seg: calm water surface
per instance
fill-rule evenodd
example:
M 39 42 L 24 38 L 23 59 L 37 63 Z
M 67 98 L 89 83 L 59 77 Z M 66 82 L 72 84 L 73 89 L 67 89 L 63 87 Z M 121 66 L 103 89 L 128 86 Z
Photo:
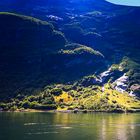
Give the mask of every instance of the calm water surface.
M 0 113 L 0 140 L 140 140 L 140 114 L 106 114 L 102 113 L 92 114 L 75 114 L 55 113 Z

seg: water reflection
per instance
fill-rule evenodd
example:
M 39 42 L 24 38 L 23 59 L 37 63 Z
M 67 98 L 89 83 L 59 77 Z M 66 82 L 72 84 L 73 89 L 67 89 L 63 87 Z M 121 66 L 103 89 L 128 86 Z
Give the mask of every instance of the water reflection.
M 102 113 L 96 114 L 71 114 L 51 113 L 1 113 L 0 116 L 0 139 L 5 140 L 9 140 L 13 138 L 12 140 L 18 140 L 20 136 L 20 140 L 39 140 L 37 139 L 44 140 L 55 140 L 59 139 L 64 140 L 86 140 L 84 139 L 93 140 L 139 140 L 140 134 L 139 135 L 140 125 L 140 114 L 106 114 Z
M 101 132 L 99 134 L 101 138 L 99 138 L 103 140 L 112 139 L 125 140 L 132 139 L 130 140 L 134 139 L 135 131 L 135 124 L 136 120 L 135 120 L 136 118 L 132 115 L 120 115 L 116 117 L 110 116 L 109 115 L 108 119 L 102 119 L 102 123 Z

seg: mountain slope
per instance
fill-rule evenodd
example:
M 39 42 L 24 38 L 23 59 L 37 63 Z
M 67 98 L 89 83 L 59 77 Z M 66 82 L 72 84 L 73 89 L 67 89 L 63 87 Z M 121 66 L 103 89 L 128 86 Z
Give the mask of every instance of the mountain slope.
M 12 0 L 8 4 L 8 8 L 4 7 L 5 3 L 0 2 L 3 6 L 2 10 L 21 14 L 5 13 L 0 13 L 0 49 L 1 53 L 0 60 L 0 99 L 8 103 L 8 109 L 15 107 L 20 108 L 34 108 L 39 109 L 48 107 L 53 109 L 60 108 L 80 108 L 84 106 L 84 109 L 92 109 L 88 106 L 96 106 L 95 108 L 99 111 L 104 110 L 108 107 L 115 110 L 133 110 L 139 108 L 140 86 L 140 59 L 139 55 L 140 47 L 139 48 L 140 41 L 139 40 L 140 32 L 139 28 L 140 24 L 140 8 L 114 5 L 103 0 L 69 0 L 65 1 L 61 0 L 48 0 L 50 1 L 43 0 L 34 2 L 33 0 L 27 2 L 23 1 L 19 2 Z M 7 109 L 7 105 L 2 105 L 6 109 Z M 94 98 L 98 97 L 97 103 Z M 109 84 L 109 88 L 105 87 Z
M 28 94 L 32 93 L 36 90 L 43 88 L 45 85 L 53 83 L 68 81 L 75 79 L 79 76 L 81 76 L 92 72 L 96 70 L 95 65 L 101 64 L 103 60 L 103 56 L 99 53 L 94 53 L 97 52 L 88 47 L 77 44 L 78 45 L 70 44 L 75 50 L 71 54 L 72 50 L 67 46 L 65 46 L 66 42 L 64 35 L 60 32 L 54 30 L 52 25 L 44 21 L 30 17 L 15 14 L 11 13 L 0 13 L 0 49 L 1 53 L 0 60 L 1 67 L 0 68 L 0 95 L 4 97 L 9 97 L 14 96 L 20 92 L 26 93 Z M 90 63 L 91 70 L 82 69 L 87 65 L 88 68 Z M 67 53 L 62 49 L 68 49 Z M 80 70 L 84 71 L 78 74 Z M 70 77 L 66 77 L 69 73 Z

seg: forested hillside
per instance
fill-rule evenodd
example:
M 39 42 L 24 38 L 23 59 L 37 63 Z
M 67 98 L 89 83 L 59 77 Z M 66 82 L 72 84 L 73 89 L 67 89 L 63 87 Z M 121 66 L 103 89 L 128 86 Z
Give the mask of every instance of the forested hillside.
M 119 112 L 124 111 L 132 111 L 139 110 L 140 106 L 139 96 L 140 96 L 140 40 L 139 41 L 140 33 L 140 8 L 137 7 L 121 6 L 114 5 L 103 0 L 82 0 L 79 5 L 80 0 L 74 1 L 76 0 L 48 0 L 33 1 L 33 0 L 18 2 L 15 0 L 11 0 L 7 4 L 0 2 L 0 53 L 0 102 L 1 100 L 0 109 L 5 110 L 36 109 L 42 109 L 49 110 L 53 109 L 64 110 L 72 110 L 76 109 L 83 110 L 106 111 L 115 111 Z

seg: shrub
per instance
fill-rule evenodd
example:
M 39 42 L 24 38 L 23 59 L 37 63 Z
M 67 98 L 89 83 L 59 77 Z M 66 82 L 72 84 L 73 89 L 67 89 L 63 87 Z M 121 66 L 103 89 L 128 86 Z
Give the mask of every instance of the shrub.
M 17 110 L 17 106 L 14 106 L 10 108 L 10 111 L 16 111 Z
M 16 98 L 20 100 L 22 100 L 24 97 L 24 95 L 18 94 Z
M 57 105 L 53 104 L 49 105 L 51 104 L 46 104 L 48 105 L 39 105 L 35 106 L 34 110 L 35 109 L 44 110 L 53 110 L 57 109 Z
M 118 102 L 115 100 L 113 100 L 112 103 L 116 104 Z
M 37 100 L 35 96 L 29 96 L 28 99 L 30 102 L 36 101 Z
M 24 101 L 21 106 L 21 107 L 26 108 L 24 109 L 30 108 L 30 102 L 28 101 Z
M 55 102 L 54 103 L 54 98 L 52 97 L 47 97 L 49 98 L 45 98 L 45 99 L 41 101 L 43 105 L 50 104 L 54 104 Z
M 55 88 L 51 90 L 51 94 L 56 95 L 54 96 L 58 96 L 62 94 L 62 89 L 59 88 Z
M 35 101 L 30 103 L 30 108 L 34 109 L 38 104 L 39 103 Z

